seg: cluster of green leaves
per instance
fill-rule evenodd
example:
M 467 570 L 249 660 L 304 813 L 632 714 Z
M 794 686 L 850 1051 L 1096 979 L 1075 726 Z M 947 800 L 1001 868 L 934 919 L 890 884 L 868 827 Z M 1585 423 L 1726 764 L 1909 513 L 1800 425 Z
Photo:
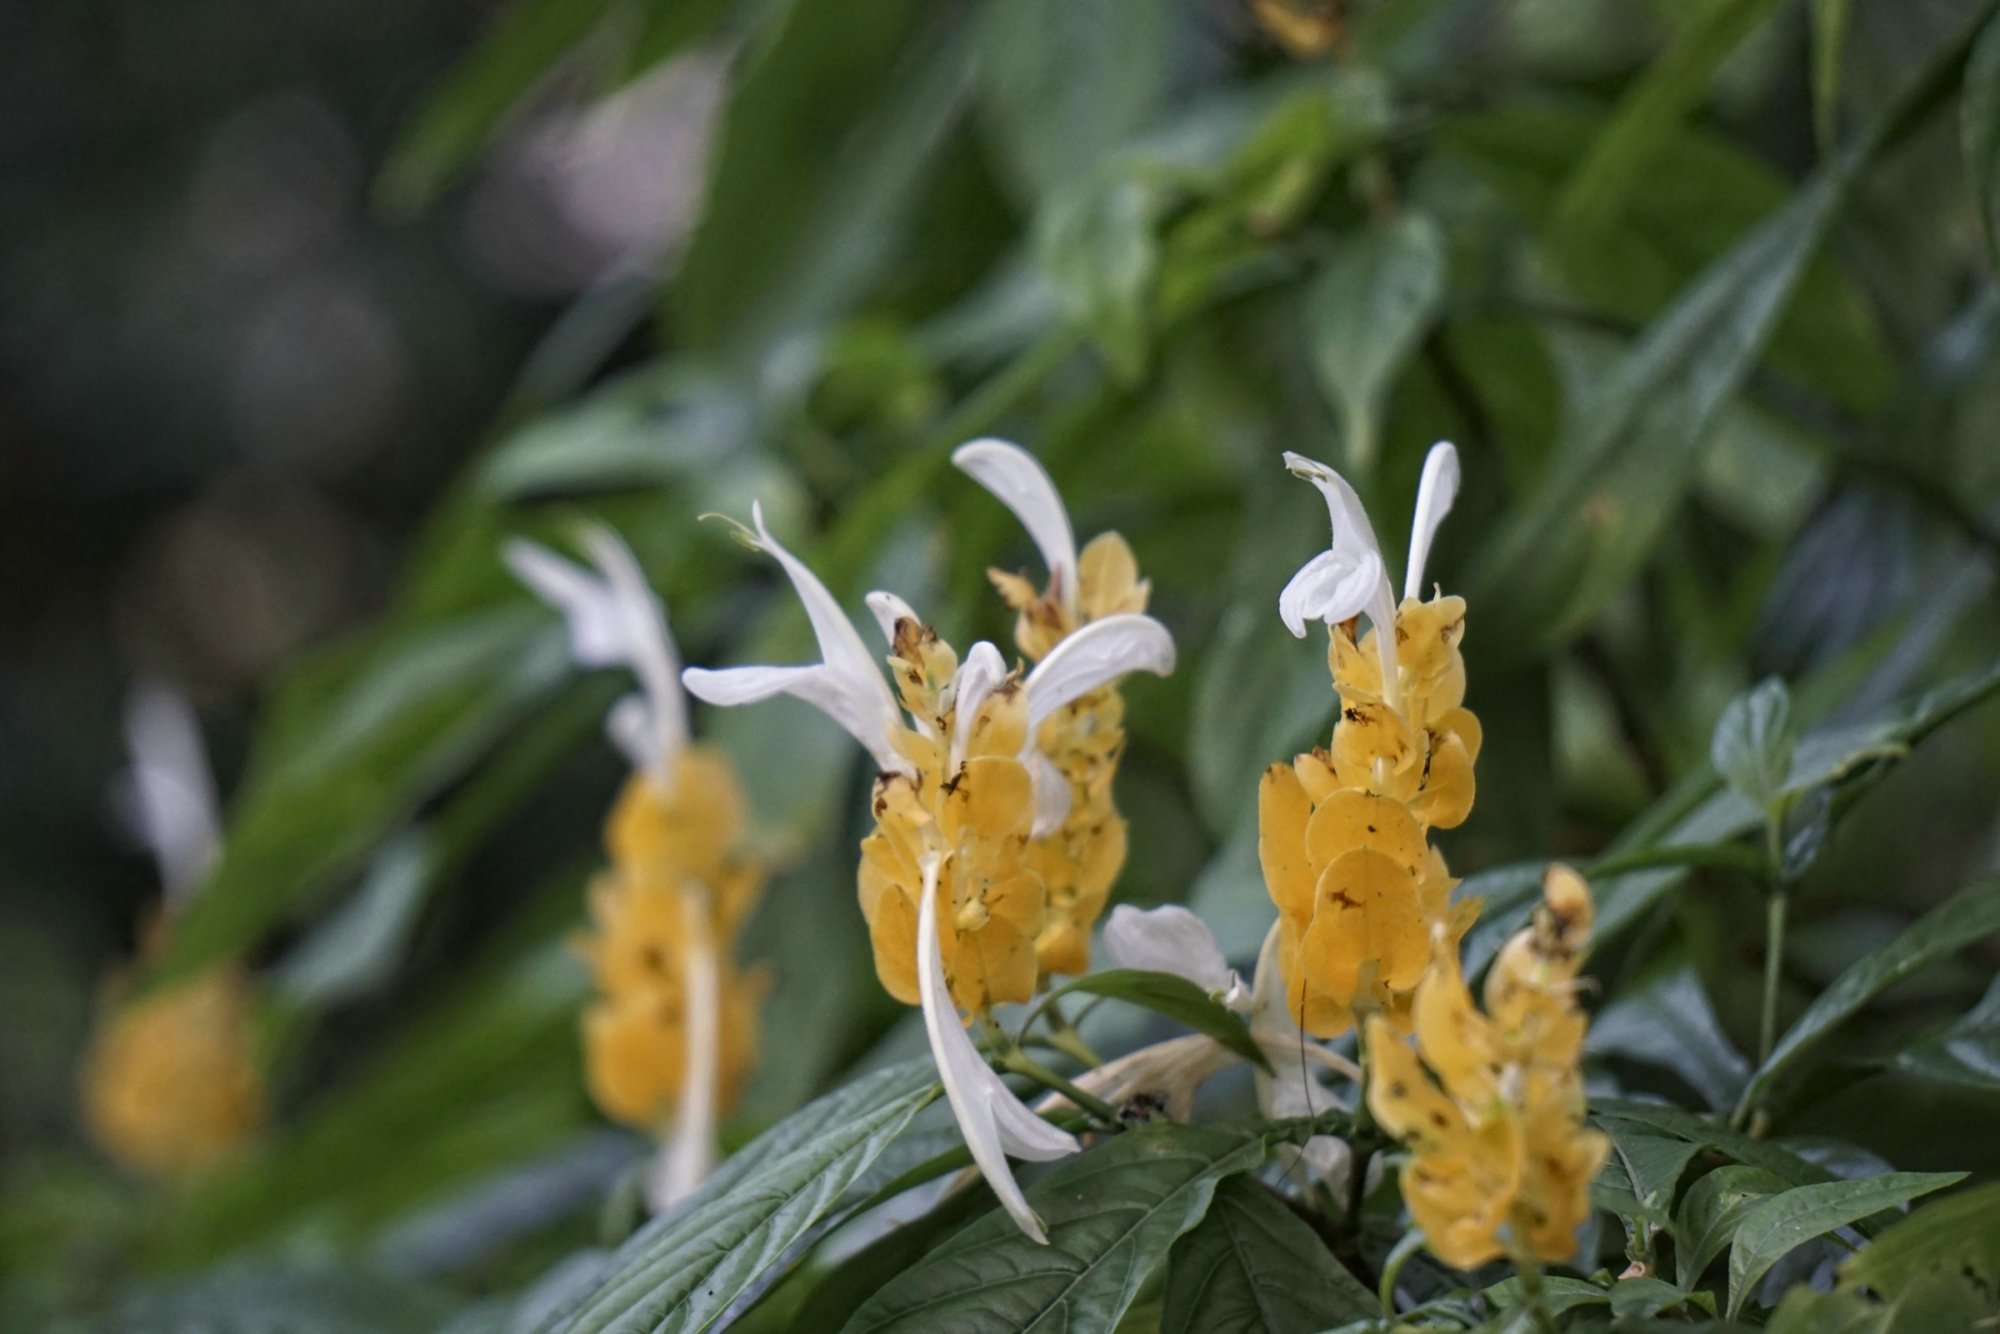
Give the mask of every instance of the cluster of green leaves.
M 1530 1328 L 1533 1301 L 1520 1278 L 1444 1272 L 1411 1246 L 1389 1183 L 1337 1200 L 1300 1188 L 1284 1146 L 1346 1124 L 1262 1123 L 1229 1101 L 1202 1125 L 1097 1126 L 1088 1152 L 1028 1179 L 1053 1244 L 1027 1243 L 981 1188 L 942 1189 L 966 1163 L 905 1017 L 875 987 L 851 886 L 865 773 L 835 730 L 785 704 L 698 720 L 743 770 L 776 879 L 746 948 L 775 966 L 764 1058 L 721 1173 L 678 1211 L 634 1227 L 633 1182 L 645 1146 L 600 1128 L 581 1093 L 575 1022 L 587 985 L 567 946 L 618 767 L 597 732 L 616 683 L 574 675 L 555 621 L 507 579 L 496 552 L 515 533 L 560 543 L 583 512 L 632 540 L 696 662 L 799 660 L 811 642 L 789 599 L 697 516 L 764 507 L 841 596 L 895 587 L 958 642 L 1006 633 L 982 571 L 1029 559 L 1007 516 L 945 465 L 950 447 L 982 431 L 1014 435 L 1049 463 L 1086 533 L 1115 525 L 1132 541 L 1183 654 L 1173 681 L 1133 683 L 1120 799 L 1134 830 L 1121 898 L 1192 903 L 1245 964 L 1272 914 L 1255 866 L 1255 775 L 1324 731 L 1332 708 L 1322 653 L 1283 632 L 1275 590 L 1325 539 L 1323 510 L 1276 465 L 1286 447 L 1342 465 L 1384 516 L 1401 512 L 1431 439 L 1459 441 L 1467 486 L 1433 569 L 1470 600 L 1471 702 L 1487 723 L 1478 811 L 1447 847 L 1486 914 L 1466 946 L 1476 968 L 1523 919 L 1551 853 L 1583 850 L 1601 908 L 1590 1050 L 1594 1117 L 1616 1144 L 1574 1271 L 1542 1277 L 1540 1307 L 1565 1328 L 1949 1329 L 2000 1313 L 2000 1165 L 1982 1128 L 2000 1103 L 2000 992 L 1960 959 L 2000 927 L 2000 882 L 1976 872 L 1997 781 L 1979 704 L 1998 690 L 1989 408 L 2000 303 L 1986 246 L 2000 229 L 2000 32 L 1990 2 L 1902 6 L 1715 0 L 1693 5 L 1358 2 L 1336 59 L 1294 64 L 1259 36 L 1249 7 L 1166 0 L 989 0 L 976 4 L 519 0 L 417 118 L 380 179 L 386 205 L 436 208 L 496 141 L 563 89 L 609 96 L 675 57 L 728 64 L 699 224 L 657 278 L 584 296 L 529 363 L 485 453 L 445 501 L 382 622 L 294 670 L 274 691 L 213 872 L 153 979 L 247 958 L 265 978 L 278 1127 L 248 1158 L 183 1191 L 144 1193 L 82 1162 L 0 1200 L 9 1301 L 136 1329 L 232 1317 L 214 1328 L 660 1330 Z M 1095 974 L 1092 1044 L 1134 1044 L 1139 1014 L 1245 1041 L 1226 1014 L 1170 978 Z

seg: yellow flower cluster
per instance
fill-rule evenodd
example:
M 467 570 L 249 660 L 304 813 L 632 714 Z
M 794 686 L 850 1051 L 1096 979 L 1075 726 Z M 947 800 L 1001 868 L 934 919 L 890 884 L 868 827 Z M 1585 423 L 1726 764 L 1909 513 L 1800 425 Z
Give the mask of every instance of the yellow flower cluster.
M 1557 865 L 1545 877 L 1544 898 L 1531 923 L 1502 948 L 1485 981 L 1485 1014 L 1476 1009 L 1459 968 L 1457 947 L 1440 933 L 1434 964 L 1415 992 L 1415 1051 L 1384 1018 L 1370 1019 L 1368 1105 L 1382 1126 L 1410 1146 L 1415 1158 L 1401 1175 L 1403 1197 L 1431 1249 L 1449 1264 L 1465 1269 L 1498 1258 L 1568 1261 L 1576 1251 L 1576 1229 L 1589 1213 L 1589 1185 L 1609 1153 L 1608 1138 L 1583 1124 L 1585 1102 L 1578 1069 L 1587 1021 L 1575 1003 L 1577 970 L 1588 943 L 1594 913 L 1588 887 L 1577 873 Z
M 763 870 L 740 853 L 745 801 L 735 771 L 724 753 L 691 745 L 676 756 L 669 788 L 642 769 L 633 773 L 606 823 L 605 839 L 612 866 L 590 887 L 590 907 L 595 932 L 580 943 L 593 972 L 597 995 L 583 1020 L 588 1088 L 601 1111 L 615 1120 L 658 1134 L 671 1117 L 687 1072 L 690 970 L 712 968 L 719 983 L 719 1105 L 731 1103 L 755 1059 L 757 1006 L 763 989 L 763 974 L 737 969 L 731 945 L 761 887 Z
M 1122 694 L 1115 683 L 1095 690 L 1064 707 L 1043 723 L 1036 741 L 1068 783 L 1069 810 L 1060 827 L 1032 841 L 1028 860 L 1047 890 L 1047 919 L 1034 945 L 1043 973 L 1081 974 L 1089 969 L 1089 937 L 1127 856 L 1127 826 L 1113 802 L 1112 783 L 1124 743 Z M 1150 584 L 1140 578 L 1133 553 L 1121 535 L 1108 531 L 1091 540 L 1079 554 L 1073 608 L 1058 571 L 1040 593 L 1024 576 L 993 569 L 988 575 L 1017 616 L 1015 642 L 1030 662 L 1038 662 L 1078 628 L 1109 616 L 1146 611 Z
M 1337 1036 L 1369 1014 L 1383 1013 L 1406 1025 L 1410 998 L 1430 959 L 1432 935 L 1441 925 L 1454 944 L 1477 914 L 1476 904 L 1450 905 L 1454 882 L 1428 831 L 1459 825 L 1471 810 L 1481 727 L 1464 705 L 1465 671 L 1460 649 L 1466 611 L 1463 598 L 1442 596 L 1426 601 L 1406 599 L 1395 615 L 1395 678 L 1386 690 L 1375 630 L 1357 644 L 1353 620 L 1332 628 L 1329 661 L 1341 705 L 1331 744 L 1267 769 L 1259 792 L 1259 855 L 1268 889 L 1281 914 L 1278 955 L 1293 1020 L 1315 1037 Z
M 254 1000 L 250 980 L 236 967 L 223 967 L 143 996 L 112 1010 L 93 1039 L 82 1070 L 83 1109 L 90 1131 L 98 1143 L 124 1166 L 153 1175 L 176 1177 L 199 1173 L 248 1142 L 263 1128 L 266 1110 L 263 1082 L 253 1054 Z
M 954 694 L 959 658 L 930 628 L 905 615 L 896 622 L 889 666 L 903 706 L 922 728 L 898 726 L 890 740 L 914 772 L 881 774 L 872 795 L 876 828 L 864 839 L 858 879 L 860 904 L 869 927 L 878 975 L 887 991 L 904 1003 L 920 1004 L 917 932 L 926 854 L 944 858 L 938 881 L 940 949 L 951 995 L 958 1008 L 975 1013 L 997 1003 L 1027 1001 L 1040 979 L 1035 944 L 1047 921 L 1048 890 L 1028 856 L 1035 811 L 1032 777 L 1021 758 L 1027 729 L 1026 696 L 1012 675 L 996 685 L 968 718 L 961 718 Z

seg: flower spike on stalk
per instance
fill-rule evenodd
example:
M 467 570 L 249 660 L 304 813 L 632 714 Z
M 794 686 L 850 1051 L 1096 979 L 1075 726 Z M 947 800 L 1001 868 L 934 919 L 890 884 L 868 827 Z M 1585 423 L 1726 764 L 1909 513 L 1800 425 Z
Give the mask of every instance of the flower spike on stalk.
M 1170 672 L 1174 646 L 1163 626 L 1140 614 L 1112 615 L 1085 626 L 1053 648 L 1025 678 L 1009 671 L 995 646 L 976 643 L 962 659 L 900 599 L 881 592 L 867 602 L 889 642 L 888 673 L 857 662 L 858 635 L 820 581 L 769 534 L 758 515 L 757 542 L 783 566 L 813 621 L 823 662 L 815 667 L 689 668 L 682 677 L 691 693 L 714 704 L 735 705 L 789 692 L 816 705 L 863 743 L 880 768 L 872 799 L 874 828 L 862 843 L 858 890 L 881 982 L 896 999 L 922 1007 L 927 1038 L 963 1136 L 980 1169 L 1021 1229 L 1039 1242 L 1047 1238 L 1007 1167 L 1007 1155 L 1041 1161 L 1075 1151 L 1074 1137 L 1043 1123 L 1019 1101 L 973 1046 L 961 1014 L 984 1015 L 995 1005 L 1028 1000 L 1042 980 L 1035 946 L 1049 916 L 1048 889 L 1029 851 L 1038 815 L 1048 809 L 1052 772 L 1036 741 L 1048 719 L 1131 671 Z
M 758 892 L 763 870 L 741 853 L 744 801 L 733 767 L 722 752 L 691 743 L 678 655 L 661 605 L 627 546 L 606 527 L 590 526 L 581 537 L 597 568 L 594 573 L 526 540 L 508 543 L 503 558 L 519 579 L 565 615 L 573 657 L 581 666 L 627 666 L 643 688 L 614 705 L 606 729 L 634 770 L 606 825 L 605 838 L 612 866 L 590 888 L 594 934 L 582 943 L 598 993 L 584 1015 L 586 1075 L 593 1098 L 607 1116 L 664 1137 L 647 1184 L 648 1205 L 659 1212 L 695 1190 L 714 1168 L 717 1121 L 740 1087 L 754 1056 L 761 975 L 738 969 L 729 948 Z

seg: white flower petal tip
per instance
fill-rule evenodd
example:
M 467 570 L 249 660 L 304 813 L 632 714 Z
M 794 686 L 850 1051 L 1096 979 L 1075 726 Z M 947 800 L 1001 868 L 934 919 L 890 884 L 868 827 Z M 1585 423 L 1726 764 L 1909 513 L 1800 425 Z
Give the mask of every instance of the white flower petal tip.
M 945 1092 L 973 1161 L 1007 1212 L 1026 1235 L 1041 1245 L 1047 1242 L 1046 1230 L 1026 1199 L 1007 1162 L 1008 1155 L 1032 1161 L 1050 1161 L 1079 1151 L 1075 1137 L 1043 1120 L 1019 1100 L 983 1058 L 964 1029 L 944 976 L 936 904 L 940 860 L 934 852 L 923 859 L 923 894 L 918 927 L 919 979 L 924 1025 Z
M 1279 614 L 1294 637 L 1305 638 L 1308 623 L 1315 621 L 1331 625 L 1341 623 L 1367 610 L 1383 583 L 1383 569 L 1379 556 L 1371 550 L 1336 547 L 1314 557 L 1289 580 L 1279 597 Z
M 1173 974 L 1188 980 L 1236 1010 L 1248 1005 L 1248 993 L 1237 974 L 1229 968 L 1211 929 L 1199 916 L 1182 906 L 1168 905 L 1146 911 L 1124 904 L 1114 908 L 1103 931 L 1104 952 L 1115 966 Z
M 625 666 L 634 673 L 643 688 L 643 696 L 621 701 L 608 725 L 610 735 L 633 765 L 664 781 L 688 739 L 687 704 L 681 687 L 679 654 L 669 630 L 664 605 L 650 587 L 632 551 L 614 531 L 600 524 L 585 525 L 580 538 L 597 569 L 595 574 L 524 538 L 511 540 L 503 546 L 502 561 L 530 590 L 564 615 L 572 658 L 582 667 Z
M 963 762 L 975 719 L 981 707 L 1008 675 L 1008 669 L 998 649 L 989 641 L 980 641 L 971 648 L 958 668 L 953 685 L 953 738 L 949 762 L 954 771 Z
M 1461 471 L 1456 449 L 1450 442 L 1438 442 L 1427 455 L 1416 499 L 1408 566 L 1403 592 L 1405 598 L 1421 598 L 1424 573 L 1435 534 L 1454 502 L 1460 488 Z
M 125 736 L 131 763 L 124 795 L 129 798 L 130 825 L 153 857 L 169 904 L 181 903 L 196 890 L 212 864 L 220 839 L 219 804 L 199 720 L 187 697 L 158 679 L 136 684 L 127 699 L 124 714 Z
M 1170 632 L 1158 621 L 1144 614 L 1124 613 L 1097 620 L 1068 635 L 1032 670 L 1027 679 L 1029 729 L 1031 738 L 1042 722 L 1069 703 L 1136 670 L 1163 676 L 1171 674 L 1176 664 L 1176 649 Z
M 1019 519 L 1042 556 L 1066 603 L 1074 601 L 1078 557 L 1073 530 L 1061 498 L 1046 470 L 1033 455 L 1011 442 L 985 437 L 962 445 L 953 452 L 952 462 L 1004 504 Z
M 909 603 L 894 593 L 879 590 L 867 594 L 864 601 L 875 620 L 885 643 L 893 647 L 898 623 L 906 619 L 921 623 L 921 619 Z

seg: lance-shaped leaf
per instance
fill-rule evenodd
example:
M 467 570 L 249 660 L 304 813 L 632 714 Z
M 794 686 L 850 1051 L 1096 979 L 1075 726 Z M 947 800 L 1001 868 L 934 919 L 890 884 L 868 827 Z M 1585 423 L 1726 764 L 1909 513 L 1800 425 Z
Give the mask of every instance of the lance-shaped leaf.
M 887 1285 L 859 1310 L 846 1327 L 847 1333 L 952 1331 L 956 1334 L 1014 1334 L 1115 1328 L 1176 1239 L 1204 1217 L 1219 1180 L 1260 1166 L 1268 1151 L 1268 1137 L 1261 1132 L 1160 1123 L 1129 1132 L 1059 1167 L 1027 1193 L 1030 1204 L 1048 1226 L 1046 1246 L 1025 1237 L 1004 1213 L 993 1212 L 967 1226 Z
M 1221 1182 L 1207 1216 L 1171 1247 L 1160 1328 L 1163 1334 L 1310 1334 L 1380 1314 L 1375 1295 L 1335 1259 L 1322 1239 L 1269 1190 L 1250 1179 L 1235 1177 Z
M 1063 985 L 1052 996 L 1079 992 L 1126 1001 L 1163 1015 L 1211 1037 L 1261 1067 L 1269 1069 L 1268 1059 L 1241 1017 L 1188 977 L 1168 973 L 1116 967 L 1093 972 Z
M 1407 210 L 1389 222 L 1343 239 L 1307 296 L 1308 335 L 1321 388 L 1341 416 L 1347 464 L 1365 474 L 1380 451 L 1384 408 L 1396 375 L 1436 318 L 1445 290 L 1446 267 L 1445 246 L 1438 226 L 1425 214 Z
M 712 1328 L 734 1303 L 785 1263 L 792 1250 L 940 1090 L 928 1060 L 891 1067 L 845 1085 L 770 1129 L 680 1207 L 642 1228 L 607 1262 L 605 1278 L 581 1304 L 543 1327 L 567 1334 L 636 1334 L 640 1331 L 694 1331 Z
M 1795 1188 L 1761 1202 L 1746 1213 L 1736 1231 L 1730 1254 L 1728 1315 L 1732 1318 L 1745 1306 L 1756 1283 L 1781 1257 L 1800 1244 L 1922 1195 L 1964 1180 L 1966 1172 L 1943 1173 L 1888 1173 L 1866 1180 L 1832 1182 Z
M 1735 1164 L 1722 1167 L 1699 1178 L 1688 1190 L 1675 1215 L 1675 1251 L 1678 1280 L 1682 1287 L 1692 1289 L 1709 1265 L 1728 1248 L 1745 1214 L 1762 1200 L 1789 1189 L 1788 1181 L 1759 1167 Z

